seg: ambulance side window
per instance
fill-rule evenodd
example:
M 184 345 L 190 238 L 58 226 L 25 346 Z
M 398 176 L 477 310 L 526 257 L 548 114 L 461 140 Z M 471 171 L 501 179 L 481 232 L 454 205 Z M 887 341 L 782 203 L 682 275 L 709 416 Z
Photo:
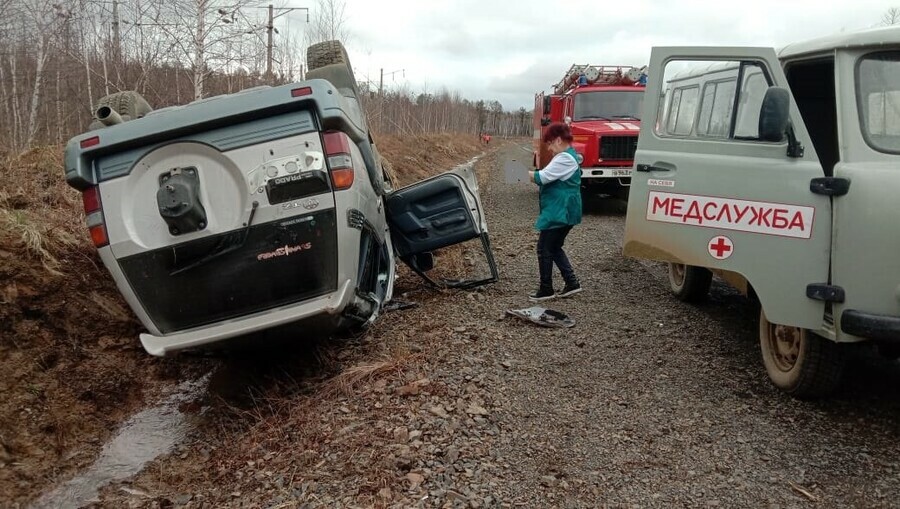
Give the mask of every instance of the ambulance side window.
M 658 122 L 657 134 L 661 136 L 687 136 L 700 139 L 730 139 L 755 140 L 759 138 L 758 126 L 760 110 L 764 96 L 770 85 L 767 73 L 762 64 L 751 61 L 684 61 L 674 60 L 667 63 L 664 72 L 664 83 L 660 99 L 660 118 Z
M 736 124 L 733 137 L 745 139 L 758 139 L 759 116 L 763 99 L 769 86 L 768 81 L 761 67 L 756 64 L 744 65 L 744 71 L 736 117 Z
M 707 83 L 704 88 L 704 94 L 695 134 L 699 136 L 718 138 L 728 138 L 736 87 L 736 80 L 731 80 Z
M 686 136 L 691 133 L 698 104 L 699 87 L 695 86 L 687 88 L 676 89 L 672 96 L 672 100 L 669 112 L 669 116 L 667 124 L 667 133 L 672 135 L 681 136 Z
M 670 134 L 674 134 L 675 128 L 675 123 L 677 116 L 677 110 L 680 102 L 683 89 L 678 89 L 671 93 L 669 102 L 669 106 L 666 111 L 667 113 L 666 133 Z

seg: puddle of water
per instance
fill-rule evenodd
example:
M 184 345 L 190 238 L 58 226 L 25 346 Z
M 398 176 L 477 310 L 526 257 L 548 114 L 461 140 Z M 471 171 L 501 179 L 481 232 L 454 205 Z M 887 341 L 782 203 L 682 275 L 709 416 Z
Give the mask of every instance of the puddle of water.
M 179 411 L 179 406 L 194 400 L 205 390 L 210 378 L 208 374 L 197 380 L 182 382 L 159 404 L 133 415 L 121 426 L 114 438 L 105 444 L 99 456 L 88 469 L 43 496 L 32 505 L 32 509 L 50 509 L 77 508 L 96 500 L 100 488 L 114 481 L 128 478 L 138 473 L 146 463 L 170 451 L 185 438 L 192 427 L 190 416 Z

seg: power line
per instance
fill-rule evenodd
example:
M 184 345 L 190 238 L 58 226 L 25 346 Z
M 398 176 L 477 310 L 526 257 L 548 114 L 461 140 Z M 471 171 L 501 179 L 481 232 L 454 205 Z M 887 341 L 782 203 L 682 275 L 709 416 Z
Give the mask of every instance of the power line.
M 274 45 L 273 40 L 273 32 L 278 33 L 274 26 L 274 20 L 293 11 L 300 10 L 306 11 L 307 17 L 306 21 L 309 23 L 309 8 L 303 7 L 274 7 L 272 3 L 267 6 L 261 6 L 255 7 L 261 9 L 267 9 L 268 19 L 266 26 L 267 34 L 267 38 L 266 79 L 271 83 L 273 76 L 273 49 Z M 275 10 L 279 11 L 276 16 Z

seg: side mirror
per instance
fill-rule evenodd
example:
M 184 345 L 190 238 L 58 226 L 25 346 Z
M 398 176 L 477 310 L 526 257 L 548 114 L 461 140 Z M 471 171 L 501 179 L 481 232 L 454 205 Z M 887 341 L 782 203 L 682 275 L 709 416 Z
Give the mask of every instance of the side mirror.
M 551 110 L 551 97 L 549 96 L 544 96 L 543 99 L 543 114 L 545 115 L 550 114 Z
M 546 126 L 550 125 L 551 122 L 549 118 L 542 118 L 540 122 L 541 126 Z
M 760 141 L 781 142 L 784 138 L 787 131 L 789 120 L 790 92 L 784 88 L 772 86 L 766 92 L 762 102 L 759 118 L 759 123 L 758 128 Z

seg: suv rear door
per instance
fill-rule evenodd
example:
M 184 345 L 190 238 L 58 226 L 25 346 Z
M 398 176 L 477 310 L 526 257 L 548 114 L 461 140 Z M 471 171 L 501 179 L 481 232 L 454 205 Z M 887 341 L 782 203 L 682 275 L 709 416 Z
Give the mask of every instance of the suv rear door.
M 422 277 L 432 282 L 425 274 L 433 264 L 432 253 L 437 250 L 474 239 L 480 239 L 490 272 L 490 277 L 478 280 L 445 282 L 448 286 L 471 287 L 494 282 L 498 279 L 498 273 L 490 246 L 484 212 L 479 193 L 478 184 L 472 165 L 464 165 L 450 172 L 444 173 L 392 192 L 387 196 L 386 203 L 387 218 L 391 232 L 392 243 L 399 257 Z
M 810 192 L 811 179 L 825 176 L 793 98 L 789 98 L 789 116 L 796 138 L 806 151 L 802 157 L 790 157 L 788 141 L 766 141 L 760 138 L 760 107 L 769 86 L 788 87 L 773 48 L 653 48 L 650 75 L 640 133 L 626 222 L 625 255 L 735 272 L 747 279 L 762 303 L 770 322 L 821 330 L 825 304 L 807 297 L 807 284 L 828 282 L 831 235 L 831 208 L 829 198 Z

